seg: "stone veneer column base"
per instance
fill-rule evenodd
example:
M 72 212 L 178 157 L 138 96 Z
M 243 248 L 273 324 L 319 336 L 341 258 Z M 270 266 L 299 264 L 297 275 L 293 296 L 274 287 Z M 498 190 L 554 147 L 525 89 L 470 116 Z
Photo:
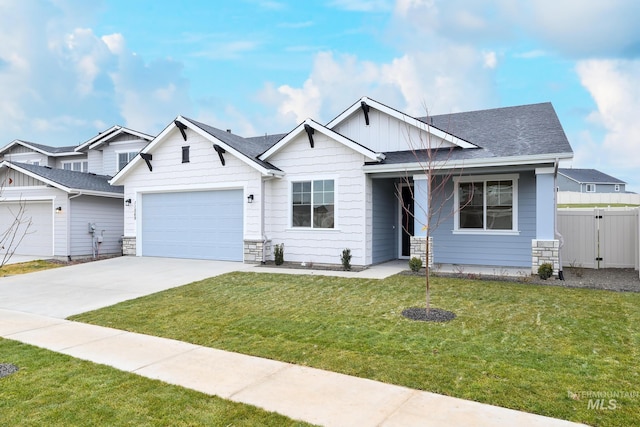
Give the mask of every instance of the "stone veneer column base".
M 265 242 L 261 240 L 244 240 L 244 263 L 261 263 L 263 260 L 263 248 L 264 250 L 264 261 L 268 261 L 272 259 L 271 248 L 271 240 L 268 240 Z
M 136 254 L 136 237 L 134 236 L 123 236 L 122 241 L 122 254 L 125 255 L 131 255 L 135 256 Z
M 560 245 L 559 240 L 542 240 L 532 239 L 532 274 L 538 274 L 538 270 L 539 266 L 545 263 L 552 264 L 554 275 L 557 275 L 560 269 L 559 260 Z
M 410 236 L 410 258 L 417 257 L 422 260 L 423 265 L 427 265 L 426 254 L 426 237 L 416 236 Z M 429 239 L 429 256 L 428 265 L 430 268 L 433 267 L 433 239 L 431 236 Z

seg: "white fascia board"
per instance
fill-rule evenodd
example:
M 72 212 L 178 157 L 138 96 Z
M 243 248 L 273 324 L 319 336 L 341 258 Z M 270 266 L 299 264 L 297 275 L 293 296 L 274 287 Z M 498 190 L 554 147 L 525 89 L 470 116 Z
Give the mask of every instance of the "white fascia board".
M 99 133 L 95 136 L 86 141 L 78 146 L 75 150 L 77 151 L 81 151 L 85 148 L 90 146 L 97 141 L 102 139 L 106 136 L 110 136 L 113 132 L 118 130 L 122 128 L 121 127 L 117 125 L 115 125 L 110 128 L 104 131 Z
M 0 154 L 13 147 L 17 145 L 21 145 L 32 150 L 45 155 L 49 157 L 56 157 L 76 155 L 80 155 L 83 153 L 76 153 L 75 151 L 55 153 L 44 150 L 38 147 L 33 146 L 27 142 L 20 140 L 14 140 L 6 146 L 1 150 L 0 149 Z
M 415 118 L 366 97 L 363 97 L 346 110 L 340 115 L 325 126 L 332 129 L 340 123 L 345 120 L 361 108 L 361 102 L 365 102 L 368 106 L 395 118 L 403 122 L 451 143 L 461 148 L 478 148 L 477 146 L 466 141 L 460 139 L 453 135 L 432 126 Z
M 472 168 L 499 167 L 524 165 L 543 164 L 555 161 L 557 159 L 565 160 L 573 158 L 573 153 L 558 153 L 556 154 L 508 157 L 477 159 L 472 159 L 453 161 L 452 160 L 431 163 L 431 167 L 436 170 L 445 169 Z M 410 163 L 384 164 L 364 165 L 362 170 L 366 173 L 391 172 L 402 172 L 418 170 L 424 170 L 427 166 L 427 162 L 412 162 Z
M 124 199 L 124 193 L 115 193 L 109 192 L 95 191 L 79 189 L 70 189 L 71 195 L 80 195 L 95 196 L 102 197 L 117 198 Z
M 14 170 L 24 174 L 40 181 L 55 188 L 59 189 L 66 192 L 71 192 L 71 189 L 60 184 L 54 181 L 48 179 L 16 165 L 8 163 L 9 162 L 5 161 L 0 165 L 0 167 L 6 167 Z
M 355 142 L 332 130 L 311 119 L 308 118 L 291 132 L 259 157 L 261 160 L 265 161 L 272 155 L 284 147 L 296 137 L 304 131 L 304 125 L 309 125 L 315 130 L 357 152 L 374 161 L 379 161 L 384 160 L 385 156 L 383 153 L 377 153 Z

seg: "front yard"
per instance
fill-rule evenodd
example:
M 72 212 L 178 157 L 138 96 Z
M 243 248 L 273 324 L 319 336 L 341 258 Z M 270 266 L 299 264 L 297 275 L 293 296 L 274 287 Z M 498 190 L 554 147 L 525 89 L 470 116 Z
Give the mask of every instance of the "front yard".
M 75 320 L 180 340 L 217 348 L 304 365 L 564 419 L 605 426 L 636 425 L 640 423 L 640 310 L 640 294 L 563 288 L 538 285 L 436 278 L 432 282 L 432 306 L 453 311 L 459 316 L 449 323 L 412 322 L 399 315 L 404 308 L 421 305 L 424 298 L 424 278 L 399 275 L 381 281 L 315 276 L 299 276 L 252 273 L 234 273 L 195 283 L 93 312 L 75 316 Z M 604 404 L 595 400 L 606 396 Z

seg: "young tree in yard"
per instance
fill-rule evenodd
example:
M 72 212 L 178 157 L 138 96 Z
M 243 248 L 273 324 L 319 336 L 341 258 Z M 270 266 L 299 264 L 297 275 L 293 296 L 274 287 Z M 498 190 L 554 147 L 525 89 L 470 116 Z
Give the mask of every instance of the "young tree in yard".
M 3 217 L 2 226 L 0 230 L 0 269 L 12 258 L 18 247 L 28 233 L 32 225 L 32 218 L 27 215 L 25 200 L 20 200 L 16 203 L 12 203 L 6 207 L 0 205 Z M 0 197 L 4 189 L 4 181 L 0 187 Z
M 455 165 L 454 157 L 464 150 L 450 140 L 451 136 L 432 125 L 431 118 L 427 116 L 423 127 L 416 137 L 407 125 L 407 136 L 412 154 L 418 166 L 414 178 L 414 186 L 411 185 L 411 178 L 408 174 L 403 178 L 410 191 L 410 196 L 413 201 L 413 210 L 409 209 L 409 205 L 403 198 L 402 191 L 398 191 L 397 195 L 407 218 L 415 223 L 424 234 L 426 242 L 425 267 L 425 311 L 412 309 L 407 310 L 406 316 L 418 320 L 444 321 L 453 319 L 455 314 L 442 310 L 431 308 L 430 268 L 429 260 L 432 256 L 430 242 L 433 233 L 443 222 L 468 206 L 473 200 L 474 187 L 461 187 L 458 206 L 453 206 L 452 200 L 456 197 L 450 184 L 454 175 L 459 175 L 463 172 L 461 164 Z M 415 182 L 418 178 L 424 184 L 420 186 L 423 190 L 418 193 L 415 189 Z M 408 224 L 403 224 L 404 231 L 409 232 Z

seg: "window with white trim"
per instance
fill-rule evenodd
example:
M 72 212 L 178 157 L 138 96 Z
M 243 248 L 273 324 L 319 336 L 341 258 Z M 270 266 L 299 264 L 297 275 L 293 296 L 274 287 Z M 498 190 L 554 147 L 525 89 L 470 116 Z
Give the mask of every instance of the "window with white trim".
M 118 172 L 122 169 L 136 156 L 138 152 L 134 151 L 132 152 L 122 152 L 118 153 Z
M 454 231 L 483 232 L 517 232 L 518 228 L 517 219 L 517 176 L 511 175 L 505 176 L 498 175 L 482 177 L 466 177 L 455 179 L 455 199 L 456 213 L 454 223 Z
M 596 184 L 586 184 L 586 192 L 595 192 L 596 190 Z
M 88 172 L 88 161 L 72 161 L 68 162 L 63 162 L 62 165 L 64 170 L 68 170 L 84 172 Z
M 292 227 L 325 228 L 334 228 L 334 180 L 315 180 L 313 181 L 306 181 L 292 182 Z

